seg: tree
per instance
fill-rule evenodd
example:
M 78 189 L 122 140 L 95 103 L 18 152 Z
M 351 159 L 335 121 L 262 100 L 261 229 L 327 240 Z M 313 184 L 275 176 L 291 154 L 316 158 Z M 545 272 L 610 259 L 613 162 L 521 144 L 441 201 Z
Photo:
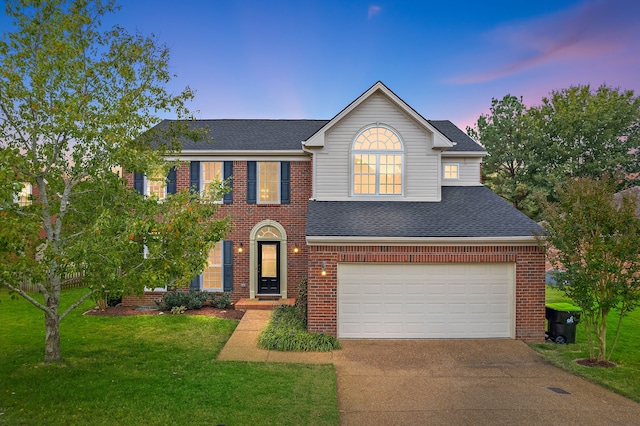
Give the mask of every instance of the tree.
M 521 98 L 507 94 L 500 100 L 493 98 L 491 103 L 490 114 L 480 116 L 474 129 L 467 127 L 467 133 L 482 144 L 486 149 L 489 155 L 483 160 L 482 176 L 486 185 L 520 210 L 532 214 L 535 210 L 535 202 L 528 176 L 528 167 L 532 160 L 532 145 L 535 139 L 535 127 Z
M 600 362 L 609 361 L 616 344 L 623 318 L 640 304 L 640 219 L 635 216 L 637 201 L 631 191 L 623 197 L 620 203 L 613 202 L 617 180 L 607 177 L 597 179 L 589 178 L 574 178 L 557 187 L 558 202 L 543 201 L 547 232 L 546 241 L 557 250 L 549 253 L 552 264 L 565 272 L 557 275 L 560 286 L 582 311 L 581 319 L 587 333 L 591 359 Z M 617 311 L 619 315 L 613 346 L 607 351 L 607 321 L 610 311 Z
M 550 96 L 542 99 L 542 105 L 526 108 L 520 99 L 507 94 L 502 100 L 492 99 L 491 114 L 480 116 L 475 129 L 468 128 L 467 133 L 484 145 L 488 153 L 483 165 L 483 176 L 487 185 L 497 193 L 530 216 L 537 218 L 540 208 L 534 193 L 539 192 L 551 200 L 555 200 L 554 189 L 557 184 L 573 177 L 585 177 L 598 178 L 606 173 L 621 176 L 617 189 L 623 189 L 631 184 L 630 177 L 640 169 L 640 99 L 630 90 L 615 89 L 602 85 L 594 93 L 587 84 L 551 92 Z
M 227 220 L 208 220 L 215 212 L 215 204 L 201 200 L 199 194 L 179 193 L 163 201 L 138 195 L 113 171 L 116 167 L 145 172 L 169 166 L 162 161 L 166 154 L 179 150 L 183 138 L 200 139 L 204 131 L 190 131 L 183 120 L 161 130 L 147 131 L 158 121 L 157 114 L 175 113 L 178 119 L 189 116 L 185 103 L 193 96 L 189 88 L 175 95 L 164 88 L 173 76 L 168 71 L 169 51 L 152 37 L 129 33 L 117 26 L 103 32 L 100 21 L 102 17 L 117 10 L 112 0 L 15 0 L 7 3 L 6 14 L 13 18 L 15 31 L 4 35 L 0 47 L 0 188 L 0 283 L 21 296 L 43 311 L 45 322 L 45 362 L 61 361 L 59 322 L 73 309 L 88 298 L 109 291 L 142 292 L 145 285 L 184 284 L 203 268 L 209 248 L 223 236 L 228 227 Z M 90 288 L 64 312 L 59 312 L 62 282 L 67 272 L 83 271 Z M 29 205 L 20 205 L 13 199 L 24 183 L 32 184 L 33 192 Z M 36 283 L 41 296 L 30 295 L 19 287 L 23 279 Z M 214 185 L 208 196 L 220 197 L 221 185 Z
M 640 98 L 634 96 L 634 91 L 617 89 L 602 85 L 593 92 L 588 84 L 551 92 L 550 96 L 543 98 L 542 105 L 532 108 L 531 112 L 541 131 L 541 137 L 535 145 L 535 163 L 532 167 L 532 183 L 546 194 L 550 194 L 557 183 L 562 182 L 568 177 L 587 177 L 597 179 L 605 174 L 621 176 L 617 188 L 621 189 L 629 185 L 627 176 L 640 170 Z

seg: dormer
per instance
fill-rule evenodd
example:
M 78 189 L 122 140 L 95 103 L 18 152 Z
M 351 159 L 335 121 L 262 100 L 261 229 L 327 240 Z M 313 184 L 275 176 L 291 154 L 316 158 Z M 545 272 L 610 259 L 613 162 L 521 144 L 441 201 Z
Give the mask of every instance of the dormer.
M 480 162 L 485 150 L 449 122 L 432 122 L 425 119 L 382 83 L 377 82 L 310 137 L 303 142 L 303 149 L 313 154 L 313 198 L 319 201 L 441 201 L 440 187 L 444 185 L 466 186 L 471 185 L 480 185 Z M 449 128 L 449 124 L 462 133 L 463 137 Z M 455 139 L 449 136 L 455 133 Z M 464 146 L 458 147 L 460 141 Z

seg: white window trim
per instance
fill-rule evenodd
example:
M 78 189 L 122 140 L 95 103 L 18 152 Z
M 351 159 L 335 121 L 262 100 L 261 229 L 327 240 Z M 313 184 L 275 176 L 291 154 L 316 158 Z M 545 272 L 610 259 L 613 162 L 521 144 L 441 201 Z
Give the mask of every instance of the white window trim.
M 368 197 L 401 198 L 405 196 L 405 175 L 405 145 L 400 135 L 396 130 L 389 126 L 377 123 L 365 127 L 359 130 L 356 135 L 351 144 L 350 163 L 350 195 L 354 197 Z M 359 136 L 365 131 L 377 127 L 384 128 L 394 133 L 401 145 L 401 150 L 354 150 L 354 146 Z M 400 155 L 402 163 L 401 168 L 401 192 L 398 194 L 380 194 L 380 155 Z M 355 173 L 354 164 L 356 155 L 376 155 L 376 181 L 375 186 L 376 192 L 372 194 L 359 194 L 354 191 L 355 177 Z
M 281 162 L 277 161 L 257 161 L 256 164 L 256 203 L 259 204 L 272 205 L 276 205 L 281 204 Z M 264 163 L 277 163 L 277 197 L 277 201 L 260 201 L 260 165 Z
M 222 183 L 224 180 L 224 161 L 214 160 L 209 161 L 201 161 L 199 169 L 200 169 L 199 184 L 200 186 L 199 191 L 202 198 L 204 195 L 205 188 L 204 175 L 205 172 L 204 167 L 204 163 L 221 163 L 221 174 L 220 179 Z M 216 204 L 223 204 L 224 198 L 220 198 L 222 199 L 210 201 L 211 203 Z
M 442 171 L 444 180 L 450 180 L 448 181 L 455 180 L 459 180 L 460 178 L 460 167 L 459 163 L 455 163 L 448 162 L 444 163 L 443 162 L 443 167 Z M 456 168 L 456 177 L 446 177 L 446 167 L 448 166 L 455 166 Z
M 145 197 L 149 197 L 151 195 L 149 192 L 149 188 L 148 184 L 152 181 L 148 179 L 146 175 L 144 175 L 143 178 L 143 192 Z M 163 201 L 167 196 L 167 186 L 166 177 L 165 179 L 165 183 L 163 187 L 163 197 L 158 199 L 160 200 L 158 201 Z

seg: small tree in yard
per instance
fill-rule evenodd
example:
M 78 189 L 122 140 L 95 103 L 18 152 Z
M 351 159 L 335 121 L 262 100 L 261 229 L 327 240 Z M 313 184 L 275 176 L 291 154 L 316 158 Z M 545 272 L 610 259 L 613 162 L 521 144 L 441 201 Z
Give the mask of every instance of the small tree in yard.
M 573 178 L 557 188 L 558 203 L 544 202 L 544 213 L 548 235 L 545 240 L 557 250 L 550 254 L 552 263 L 565 272 L 558 274 L 560 286 L 582 311 L 581 319 L 585 326 L 590 353 L 590 359 L 599 362 L 609 361 L 616 345 L 623 318 L 637 307 L 640 301 L 640 220 L 635 216 L 636 200 L 632 195 L 624 197 L 619 205 L 613 201 L 617 181 L 608 177 L 598 179 L 588 178 Z M 606 343 L 608 314 L 612 311 L 617 311 L 619 315 L 614 342 L 609 350 Z
M 99 19 L 117 9 L 111 0 L 7 1 L 6 14 L 13 18 L 15 30 L 0 39 L 0 284 L 23 297 L 45 314 L 45 362 L 61 361 L 59 323 L 66 315 L 88 298 L 109 291 L 142 293 L 144 286 L 185 285 L 205 264 L 209 248 L 224 236 L 229 227 L 227 219 L 210 220 L 217 206 L 187 192 L 170 195 L 162 203 L 153 197 L 145 198 L 131 189 L 113 169 L 118 166 L 152 175 L 151 171 L 169 167 L 162 159 L 166 154 L 178 151 L 183 138 L 198 140 L 205 133 L 189 131 L 185 123 L 178 121 L 160 131 L 146 131 L 158 122 L 158 113 L 175 113 L 179 119 L 190 116 L 184 104 L 193 96 L 189 88 L 175 95 L 164 89 L 172 77 L 168 71 L 168 50 L 153 38 L 130 34 L 118 26 L 102 32 Z M 90 289 L 78 300 L 66 302 L 67 310 L 60 312 L 62 282 L 66 274 L 82 270 Z M 34 188 L 30 203 L 16 203 L 16 196 L 25 182 Z M 37 284 L 40 296 L 28 294 L 19 287 L 25 279 Z M 222 184 L 212 186 L 207 196 L 215 198 L 221 197 Z

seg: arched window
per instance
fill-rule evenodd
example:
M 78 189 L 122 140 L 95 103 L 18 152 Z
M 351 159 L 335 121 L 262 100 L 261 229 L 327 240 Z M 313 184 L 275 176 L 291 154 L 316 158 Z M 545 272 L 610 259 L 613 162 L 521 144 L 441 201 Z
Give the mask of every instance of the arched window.
M 397 133 L 387 127 L 377 125 L 364 129 L 354 140 L 352 152 L 352 195 L 401 195 L 403 191 L 403 160 L 404 154 L 403 145 Z

